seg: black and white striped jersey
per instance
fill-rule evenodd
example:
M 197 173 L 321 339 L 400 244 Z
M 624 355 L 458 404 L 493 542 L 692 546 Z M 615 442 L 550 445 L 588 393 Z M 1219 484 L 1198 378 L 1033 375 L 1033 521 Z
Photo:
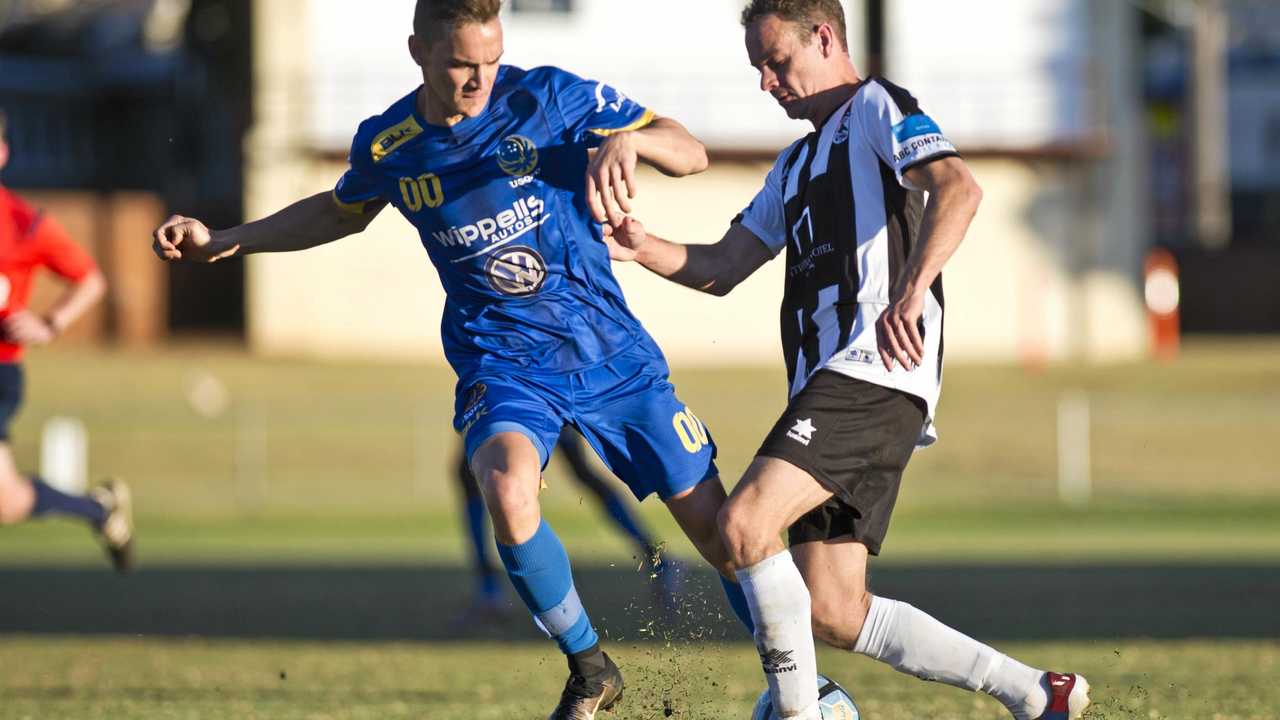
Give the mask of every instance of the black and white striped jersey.
M 958 153 L 908 91 L 880 78 L 864 80 L 850 100 L 841 106 L 821 128 L 783 150 L 752 203 L 735 220 L 762 240 L 776 255 L 786 248 L 786 282 L 780 315 L 782 342 L 792 397 L 800 391 L 815 371 L 824 368 L 923 398 L 929 409 L 920 444 L 933 441 L 932 419 L 941 384 L 943 345 L 943 297 L 941 275 L 932 286 L 920 324 L 926 348 L 922 365 L 914 369 L 886 371 L 878 355 L 875 322 L 887 306 L 891 285 L 899 278 L 919 233 L 925 199 L 923 191 L 912 187 L 903 174 L 918 164 Z

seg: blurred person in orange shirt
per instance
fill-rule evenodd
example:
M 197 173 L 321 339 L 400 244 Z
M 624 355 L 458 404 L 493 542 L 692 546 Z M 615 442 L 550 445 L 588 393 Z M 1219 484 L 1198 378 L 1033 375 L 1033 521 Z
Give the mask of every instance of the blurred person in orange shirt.
M 18 471 L 9 442 L 9 424 L 21 404 L 24 386 L 22 359 L 24 346 L 49 344 L 102 298 L 107 284 L 92 257 L 72 241 L 60 225 L 0 184 L 0 524 L 11 525 L 37 517 L 61 514 L 86 521 L 102 541 L 117 571 L 124 572 L 131 568 L 133 528 L 129 487 L 122 482 L 110 479 L 94 488 L 88 496 L 70 495 L 52 487 L 36 476 L 26 476 Z M 43 267 L 67 281 L 67 288 L 57 300 L 40 315 L 27 307 L 34 274 Z M 0 110 L 0 171 L 6 166 L 10 150 L 6 140 L 7 119 Z

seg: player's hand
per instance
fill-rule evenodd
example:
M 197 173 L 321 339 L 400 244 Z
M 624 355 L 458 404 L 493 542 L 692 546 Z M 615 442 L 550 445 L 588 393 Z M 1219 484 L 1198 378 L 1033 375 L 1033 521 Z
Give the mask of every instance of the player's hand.
M 39 345 L 46 344 L 54 340 L 57 335 L 56 330 L 44 319 L 27 310 L 21 310 L 6 317 L 3 321 L 3 331 L 5 339 L 12 343 L 20 345 Z
M 926 297 L 921 293 L 906 294 L 901 288 L 895 288 L 890 297 L 890 304 L 876 321 L 877 348 L 886 370 L 892 371 L 895 361 L 908 371 L 917 367 L 923 362 L 924 342 L 919 330 L 919 322 L 923 312 Z
M 199 220 L 178 215 L 173 215 L 153 232 L 153 250 L 158 257 L 165 260 L 181 260 L 210 263 L 234 255 L 239 249 L 239 245 L 224 238 L 217 237 Z
M 586 199 L 593 216 L 597 222 L 619 226 L 632 209 L 630 201 L 636 194 L 635 172 L 638 156 L 631 132 L 620 132 L 608 137 L 595 152 L 588 165 L 586 177 Z
M 617 227 L 607 223 L 603 227 L 604 239 L 609 251 L 610 259 L 618 261 L 633 261 L 637 259 L 639 250 L 646 242 L 648 237 L 646 231 L 641 222 L 628 216 L 623 218 L 622 222 Z

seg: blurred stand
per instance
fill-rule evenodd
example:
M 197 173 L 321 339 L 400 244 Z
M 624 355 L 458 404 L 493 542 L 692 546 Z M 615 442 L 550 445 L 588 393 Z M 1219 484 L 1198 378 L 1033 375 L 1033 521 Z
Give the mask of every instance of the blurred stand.
M 151 230 L 172 211 L 199 216 L 218 227 L 242 220 L 242 137 L 250 121 L 249 44 L 243 35 L 251 0 L 10 0 L 0 3 L 0 103 L 10 118 L 9 139 L 14 154 L 2 180 L 63 221 L 72 235 L 98 258 L 109 279 L 110 300 L 96 318 L 80 325 L 79 334 L 134 344 L 154 342 L 171 328 L 239 332 L 242 322 L 242 264 L 238 261 L 207 268 L 158 265 L 146 245 Z M 203 298 L 202 302 L 183 302 L 187 293 Z M 183 276 L 169 289 L 168 274 Z
M 986 191 L 986 201 L 949 281 L 949 360 L 1110 361 L 1149 355 L 1143 263 L 1153 245 L 1169 249 L 1180 266 L 1183 332 L 1280 332 L 1280 291 L 1265 270 L 1280 264 L 1280 3 L 1256 0 L 1002 0 L 997 13 L 939 0 L 845 0 L 852 54 L 860 67 L 910 88 L 960 147 Z M 145 342 L 171 329 L 246 334 L 252 350 L 272 355 L 441 357 L 433 321 L 443 309 L 434 274 L 400 220 L 386 213 L 361 240 L 278 261 L 266 257 L 236 260 L 205 267 L 177 265 L 156 272 L 130 253 L 139 228 L 172 211 L 199 217 L 217 228 L 269 212 L 304 194 L 330 187 L 344 168 L 348 141 L 358 120 L 387 106 L 419 81 L 402 47 L 413 4 L 366 5 L 312 0 L 0 0 L 0 103 L 11 111 L 15 156 L 4 181 L 19 190 L 42 190 L 38 201 L 79 220 L 78 236 L 102 258 L 120 295 L 87 331 Z M 638 211 L 658 233 L 711 241 L 751 198 L 778 150 L 808 129 L 785 120 L 744 64 L 735 6 L 714 3 L 531 0 L 507 5 L 508 60 L 517 65 L 556 64 L 609 81 L 661 112 L 679 118 L 708 143 L 714 160 L 708 173 L 673 184 L 646 176 Z M 675 292 L 657 280 L 620 268 L 631 303 L 677 364 L 758 364 L 777 361 L 776 328 L 746 319 L 774 313 L 781 282 L 772 266 L 731 297 L 713 300 Z M 611 29 L 620 25 L 651 43 L 633 53 L 616 53 Z M 654 72 L 654 57 L 682 72 Z

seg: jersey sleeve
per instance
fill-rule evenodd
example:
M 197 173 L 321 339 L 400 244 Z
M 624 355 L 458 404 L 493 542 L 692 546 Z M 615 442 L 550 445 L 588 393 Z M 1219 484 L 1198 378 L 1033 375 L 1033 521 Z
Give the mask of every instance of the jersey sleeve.
M 794 145 L 781 153 L 766 177 L 763 185 L 749 204 L 733 221 L 749 230 L 768 247 L 775 257 L 786 245 L 788 235 L 785 226 L 783 183 L 786 159 L 794 149 Z
M 59 223 L 51 217 L 41 216 L 33 230 L 33 237 L 41 264 L 60 276 L 72 282 L 79 282 L 87 277 L 97 269 L 97 264 L 89 253 L 73 241 Z
M 654 117 L 654 113 L 616 89 L 602 82 L 584 79 L 566 71 L 548 68 L 550 76 L 549 91 L 563 121 L 570 141 L 597 144 L 604 138 L 614 133 L 639 129 L 650 123 Z
M 362 126 L 361 131 L 357 132 L 348 155 L 348 169 L 339 179 L 332 193 L 332 198 L 336 206 L 345 212 L 356 214 L 363 214 L 368 211 L 368 205 L 382 199 L 376 175 L 373 171 L 373 165 L 370 147 Z
M 920 109 L 918 102 L 907 90 L 880 79 L 869 80 L 858 109 L 858 119 L 869 144 L 879 157 L 893 169 L 899 184 L 909 189 L 916 189 L 905 177 L 905 173 L 915 166 L 934 160 L 959 154 L 954 146 L 943 134 L 937 123 Z

